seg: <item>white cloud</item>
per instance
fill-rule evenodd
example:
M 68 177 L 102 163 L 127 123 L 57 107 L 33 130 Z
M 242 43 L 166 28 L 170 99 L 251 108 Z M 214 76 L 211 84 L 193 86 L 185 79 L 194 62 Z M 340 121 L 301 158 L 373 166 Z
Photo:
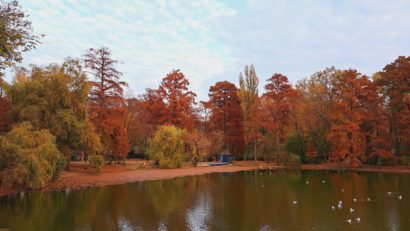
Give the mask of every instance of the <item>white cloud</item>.
M 132 89 L 132 94 L 142 94 L 145 87 L 156 87 L 162 78 L 173 68 L 180 68 L 190 80 L 193 90 L 199 94 L 201 100 L 205 99 L 209 86 L 220 80 L 228 80 L 236 83 L 239 72 L 243 70 L 243 65 L 254 63 L 262 84 L 273 72 L 280 72 L 288 75 L 293 82 L 327 66 L 334 65 L 340 68 L 354 68 L 369 75 L 391 62 L 399 55 L 410 55 L 410 13 L 410 2 L 406 0 L 389 1 L 385 0 L 310 1 L 306 0 L 291 1 L 281 0 L 235 1 L 229 2 L 200 0 L 114 1 L 44 0 L 32 1 L 26 0 L 21 3 L 23 7 L 30 15 L 35 30 L 46 35 L 38 49 L 25 55 L 25 63 L 45 64 L 62 61 L 65 56 L 79 57 L 88 48 L 106 46 L 112 50 L 113 57 L 121 61 L 119 68 Z

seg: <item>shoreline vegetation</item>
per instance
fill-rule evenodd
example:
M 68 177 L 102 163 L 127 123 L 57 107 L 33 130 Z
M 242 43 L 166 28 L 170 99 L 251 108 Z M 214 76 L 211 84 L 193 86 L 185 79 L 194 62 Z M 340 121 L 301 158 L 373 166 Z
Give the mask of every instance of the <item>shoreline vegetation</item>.
M 258 161 L 255 166 L 254 161 L 239 161 L 235 162 L 231 165 L 210 167 L 193 167 L 190 163 L 186 163 L 182 168 L 170 169 L 159 169 L 150 163 L 145 165 L 146 161 L 128 160 L 125 165 L 106 165 L 102 171 L 98 173 L 85 162 L 72 162 L 70 165 L 70 171 L 63 171 L 59 179 L 44 188 L 37 190 L 25 190 L 21 189 L 0 187 L 0 197 L 15 194 L 22 192 L 33 192 L 40 191 L 45 192 L 67 190 L 77 190 L 95 187 L 99 187 L 132 183 L 158 180 L 171 179 L 179 177 L 195 176 L 213 173 L 229 173 L 243 171 L 247 171 L 259 169 L 267 170 L 294 169 L 284 166 L 278 166 L 273 163 L 269 164 L 263 161 Z M 348 164 L 336 163 L 323 163 L 321 164 L 303 164 L 297 169 L 304 170 L 318 170 L 370 172 L 397 174 L 410 174 L 410 166 L 383 166 L 363 165 L 359 167 L 352 168 Z
M 54 60 L 48 64 L 21 66 L 24 52 L 35 49 L 43 36 L 35 34 L 28 16 L 16 0 L 0 1 L 0 45 L 5 49 L 0 49 L 0 185 L 2 193 L 17 192 L 27 189 L 51 191 L 61 189 L 116 184 L 219 172 L 237 171 L 258 168 L 262 163 L 254 165 L 252 161 L 239 161 L 245 159 L 274 161 L 281 168 L 291 168 L 331 170 L 340 169 L 385 172 L 408 172 L 408 167 L 375 167 L 380 166 L 410 166 L 410 73 L 410 56 L 400 56 L 369 76 L 350 68 L 344 69 L 328 66 L 292 83 L 285 73 L 277 73 L 275 69 L 270 70 L 272 75 L 258 76 L 254 64 L 245 65 L 235 82 L 231 77 L 207 84 L 196 90 L 189 84 L 196 75 L 186 76 L 187 71 L 174 67 L 158 76 L 157 82 L 143 91 L 132 93 L 118 64 L 125 60 L 116 60 L 109 47 L 90 48 L 73 58 L 67 57 L 61 62 Z M 227 154 L 238 161 L 232 166 L 194 168 L 190 166 L 202 161 L 215 159 Z M 155 167 L 126 159 L 145 156 L 156 163 Z M 5 81 L 5 69 L 15 68 L 11 81 Z M 110 165 L 102 169 L 106 162 L 127 163 L 123 165 Z M 209 87 L 207 99 L 198 95 L 204 93 L 204 87 Z M 72 162 L 84 159 L 89 162 Z M 133 83 L 140 81 L 138 76 Z M 128 73 L 131 77 L 137 73 Z

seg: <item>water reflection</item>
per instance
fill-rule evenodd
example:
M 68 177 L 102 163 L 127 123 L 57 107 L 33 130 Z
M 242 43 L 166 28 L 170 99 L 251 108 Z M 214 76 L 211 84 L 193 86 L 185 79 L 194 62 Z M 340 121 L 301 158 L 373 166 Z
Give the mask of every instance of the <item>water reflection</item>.
M 221 230 L 384 230 L 403 230 L 410 225 L 410 175 L 321 171 L 279 171 L 267 172 L 251 171 L 232 174 L 215 174 L 106 187 L 75 191 L 70 190 L 48 193 L 36 193 L 0 198 L 0 228 L 10 228 L 14 230 Z M 336 206 L 341 200 L 344 208 L 332 210 L 331 205 Z M 360 223 L 355 220 L 358 216 L 361 220 Z M 403 195 L 402 200 L 398 199 L 398 195 Z M 345 221 L 352 219 L 351 225 Z M 392 192 L 392 196 L 388 196 L 388 191 Z M 296 205 L 291 202 L 298 201 Z M 350 212 L 351 207 L 354 211 Z

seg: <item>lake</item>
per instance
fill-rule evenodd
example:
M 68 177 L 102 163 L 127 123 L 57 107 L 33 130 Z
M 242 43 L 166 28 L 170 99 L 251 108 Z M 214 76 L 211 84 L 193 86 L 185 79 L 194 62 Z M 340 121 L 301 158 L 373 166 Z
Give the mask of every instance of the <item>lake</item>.
M 70 190 L 55 192 L 37 192 L 0 198 L 0 230 L 5 227 L 14 230 L 151 230 L 303 230 L 410 230 L 410 174 L 396 174 L 367 173 L 344 171 L 314 171 L 282 170 L 268 171 L 264 170 L 233 173 L 217 173 L 199 176 L 185 177 L 168 180 L 153 181 L 72 191 Z M 356 221 L 359 216 L 360 222 Z

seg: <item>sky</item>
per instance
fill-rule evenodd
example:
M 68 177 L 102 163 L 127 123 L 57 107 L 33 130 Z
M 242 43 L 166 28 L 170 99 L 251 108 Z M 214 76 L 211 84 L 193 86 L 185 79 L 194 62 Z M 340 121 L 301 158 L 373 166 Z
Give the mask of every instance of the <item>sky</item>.
M 61 63 L 65 57 L 80 57 L 89 48 L 108 47 L 112 52 L 112 57 L 119 61 L 117 68 L 124 73 L 123 78 L 130 84 L 126 92 L 127 97 L 143 94 L 145 88 L 156 88 L 163 77 L 173 69 L 180 69 L 190 81 L 190 89 L 198 94 L 199 100 L 206 100 L 209 87 L 219 81 L 227 80 L 237 84 L 239 74 L 246 64 L 254 64 L 260 83 L 260 90 L 273 73 L 281 73 L 287 76 L 293 84 L 297 81 L 327 67 L 334 66 L 341 69 L 353 68 L 369 76 L 395 60 L 400 55 L 410 55 L 410 0 L 404 0 L 277 0 L 232 0 L 228 1 L 182 0 L 167 1 L 163 0 L 132 1 L 126 0 L 111 1 L 105 0 L 21 0 L 20 3 L 32 22 L 36 33 L 45 35 L 37 49 L 24 54 L 23 67 L 30 64 L 45 65 L 52 63 Z

